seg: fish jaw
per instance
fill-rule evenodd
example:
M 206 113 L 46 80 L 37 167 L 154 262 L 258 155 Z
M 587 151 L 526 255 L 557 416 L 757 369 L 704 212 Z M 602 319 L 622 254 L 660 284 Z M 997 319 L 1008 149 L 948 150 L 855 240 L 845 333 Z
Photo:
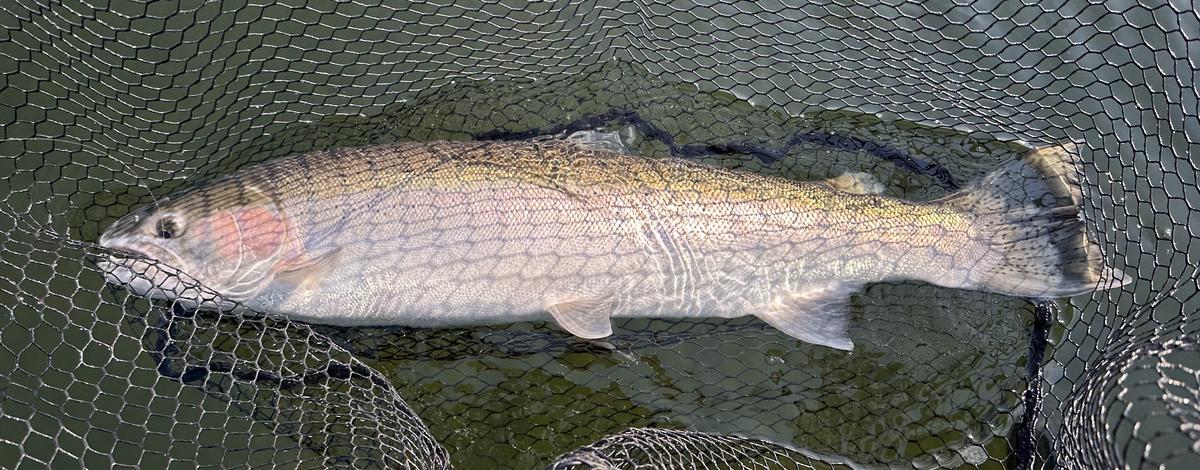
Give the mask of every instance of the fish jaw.
M 177 268 L 161 260 L 182 261 L 178 255 L 159 247 L 127 240 L 127 237 L 107 232 L 101 236 L 100 245 L 112 251 L 94 262 L 109 284 L 126 289 L 134 295 L 151 299 L 176 302 L 186 308 L 229 308 L 232 304 L 210 289 L 205 288 L 199 281 Z

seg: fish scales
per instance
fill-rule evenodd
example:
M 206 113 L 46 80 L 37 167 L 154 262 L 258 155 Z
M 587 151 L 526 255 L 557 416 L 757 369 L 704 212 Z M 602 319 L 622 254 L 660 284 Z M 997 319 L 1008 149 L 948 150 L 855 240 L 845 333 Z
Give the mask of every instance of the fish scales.
M 964 214 L 927 204 L 910 203 L 880 196 L 839 193 L 825 185 L 759 177 L 748 173 L 713 173 L 710 168 L 675 160 L 657 160 L 550 145 L 502 144 L 472 145 L 412 144 L 375 151 L 358 150 L 325 152 L 264 166 L 261 171 L 213 189 L 243 195 L 245 186 L 269 188 L 284 210 L 304 231 L 312 251 L 320 251 L 322 242 L 361 247 L 364 253 L 381 252 L 406 253 L 394 261 L 423 261 L 412 253 L 432 247 L 448 258 L 459 253 L 468 263 L 487 262 L 489 257 L 514 266 L 520 254 L 567 257 L 584 255 L 596 269 L 605 263 L 602 254 L 564 247 L 557 252 L 539 251 L 536 240 L 593 244 L 603 239 L 626 256 L 633 256 L 631 242 L 641 241 L 639 262 L 607 260 L 635 285 L 662 285 L 677 281 L 703 284 L 718 268 L 728 272 L 757 267 L 768 251 L 795 262 L 739 277 L 740 284 L 763 286 L 746 292 L 749 305 L 735 305 L 732 314 L 763 301 L 781 278 L 848 278 L 862 282 L 942 274 L 953 266 L 954 256 L 975 256 L 979 252 L 961 254 L 961 244 L 938 243 L 954 232 L 966 239 L 974 238 Z M 564 284 L 613 284 L 619 280 L 570 280 L 564 273 L 535 262 L 541 282 Z M 696 252 L 727 260 L 703 271 L 669 269 L 679 264 L 692 264 Z M 889 255 L 928 246 L 930 256 L 889 259 Z M 644 235 L 648 231 L 694 251 L 667 247 Z M 693 302 L 684 314 L 719 311 Z M 501 224 L 497 219 L 523 213 L 535 216 Z M 502 232 L 513 235 L 502 244 L 486 241 Z M 377 276 L 386 268 L 367 265 L 366 277 Z M 369 298 L 384 298 L 377 293 L 341 287 Z M 432 273 L 422 273 L 451 285 L 455 282 Z M 437 204 L 458 201 L 461 211 Z M 516 191 L 499 198 L 506 184 Z M 387 310 L 361 303 L 363 310 Z M 616 310 L 614 317 L 639 313 Z M 494 202 L 483 201 L 464 193 L 480 195 Z M 631 288 L 604 286 L 624 293 Z M 500 267 L 496 277 L 511 276 Z M 528 288 L 551 289 L 533 282 Z M 659 259 L 670 254 L 678 260 Z M 338 230 L 331 239 L 323 235 Z
M 438 327 L 549 319 L 584 339 L 610 335 L 609 317 L 733 317 L 753 314 L 798 339 L 845 349 L 853 346 L 846 332 L 846 297 L 865 283 L 902 280 L 1028 296 L 1057 295 L 1094 290 L 1102 273 L 1119 280 L 1120 274 L 1104 268 L 1094 247 L 1074 224 L 1080 203 L 1071 157 L 1065 146 L 1036 152 L 944 201 L 913 202 L 880 195 L 842 192 L 827 182 L 801 182 L 718 168 L 678 159 L 652 159 L 554 142 L 427 142 L 314 152 L 265 162 L 173 196 L 120 220 L 102 236 L 102 244 L 161 258 L 236 302 L 303 321 L 343 325 L 394 325 Z M 130 284 L 128 261 L 112 260 L 110 281 Z M 187 301 L 178 292 L 159 288 L 156 295 Z

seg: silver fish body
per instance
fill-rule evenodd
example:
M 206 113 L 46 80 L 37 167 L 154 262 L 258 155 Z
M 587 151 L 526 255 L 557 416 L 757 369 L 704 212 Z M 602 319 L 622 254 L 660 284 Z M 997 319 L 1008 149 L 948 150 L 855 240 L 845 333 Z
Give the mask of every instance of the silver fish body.
M 844 193 L 823 182 L 805 183 L 710 167 L 675 159 L 650 159 L 555 143 L 431 142 L 318 152 L 266 162 L 168 198 L 118 221 L 102 236 L 101 245 L 139 253 L 173 266 L 223 298 L 302 321 L 327 324 L 441 327 L 552 319 L 574 335 L 594 339 L 612 334 L 610 317 L 735 317 L 753 314 L 798 339 L 843 349 L 853 348 L 846 331 L 846 298 L 865 283 L 912 279 L 940 285 L 1032 297 L 1068 296 L 1095 290 L 1101 277 L 1127 282 L 1121 273 L 1105 268 L 1078 215 L 1081 202 L 1072 153 L 1065 146 L 1041 149 L 942 201 L 910 202 L 879 195 Z M 160 270 L 145 274 L 154 261 L 115 258 L 107 264 L 110 282 L 130 285 L 137 293 L 202 305 L 204 300 Z

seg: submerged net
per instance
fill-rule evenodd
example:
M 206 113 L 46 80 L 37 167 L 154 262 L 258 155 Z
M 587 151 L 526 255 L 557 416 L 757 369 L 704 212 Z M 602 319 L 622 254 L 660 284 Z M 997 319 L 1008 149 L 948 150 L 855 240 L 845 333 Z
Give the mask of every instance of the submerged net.
M 397 5 L 389 1 L 129 2 L 15 0 L 0 6 L 0 206 L 0 465 L 7 467 L 200 465 L 213 466 L 492 468 L 818 468 L 864 465 L 916 467 L 1186 467 L 1200 462 L 1200 363 L 1196 337 L 1197 169 L 1188 156 L 1200 148 L 1196 71 L 1200 58 L 1200 18 L 1189 5 L 1104 2 L 942 4 L 890 2 L 869 7 L 834 0 L 791 6 L 774 2 L 440 2 Z M 732 320 L 621 319 L 604 347 L 576 340 L 550 324 L 532 323 L 463 329 L 345 328 L 305 324 L 248 312 L 196 312 L 110 288 L 95 263 L 99 234 L 117 218 L 170 192 L 269 159 L 311 150 L 411 140 L 521 140 L 581 132 L 603 135 L 631 153 L 682 158 L 800 180 L 823 179 L 851 171 L 872 173 L 889 195 L 925 201 L 947 194 L 1034 146 L 1078 141 L 1084 162 L 1085 218 L 1113 266 L 1137 279 L 1123 288 L 1036 305 L 1022 299 L 911 283 L 876 283 L 851 299 L 853 354 L 797 342 L 751 317 Z

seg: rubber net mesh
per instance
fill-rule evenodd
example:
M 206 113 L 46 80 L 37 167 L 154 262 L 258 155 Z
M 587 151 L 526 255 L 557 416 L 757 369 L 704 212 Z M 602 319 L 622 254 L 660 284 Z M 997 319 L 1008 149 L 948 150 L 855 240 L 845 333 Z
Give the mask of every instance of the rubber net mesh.
M 1192 155 L 1200 149 L 1196 69 L 1200 67 L 1200 17 L 1187 2 L 884 2 L 868 6 L 841 0 L 810 2 L 486 1 L 280 0 L 160 2 L 11 0 L 0 3 L 0 433 L 0 467 L 207 466 L 486 468 L 821 468 L 861 465 L 911 467 L 1187 467 L 1200 461 L 1200 355 L 1195 317 L 1200 193 Z M 922 200 L 944 195 L 1034 146 L 1079 141 L 1087 196 L 1084 215 L 1113 266 L 1137 278 L 1121 289 L 1034 305 L 1025 300 L 913 283 L 873 284 L 851 300 L 853 354 L 794 341 L 756 320 L 620 320 L 605 347 L 582 342 L 543 322 L 463 329 L 347 328 L 309 325 L 242 311 L 196 312 L 108 287 L 96 263 L 99 234 L 119 217 L 177 189 L 272 158 L 313 150 L 399 141 L 526 139 L 582 133 L 648 156 L 673 156 L 807 181 L 854 171 L 874 174 L 893 196 Z

